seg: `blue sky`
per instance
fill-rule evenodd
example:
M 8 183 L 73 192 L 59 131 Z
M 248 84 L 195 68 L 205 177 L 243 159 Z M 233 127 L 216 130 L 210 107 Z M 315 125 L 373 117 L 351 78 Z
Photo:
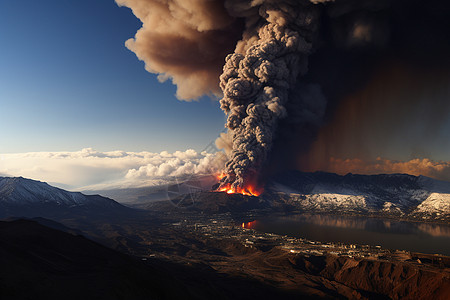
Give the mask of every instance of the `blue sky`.
M 184 102 L 175 98 L 176 87 L 169 82 L 161 84 L 154 75 L 144 71 L 144 63 L 138 60 L 134 53 L 125 48 L 124 42 L 135 35 L 141 24 L 128 8 L 118 7 L 113 0 L 83 0 L 77 1 L 59 0 L 36 1 L 32 0 L 0 1 L 0 34 L 1 44 L 0 53 L 0 153 L 8 153 L 38 151 L 74 151 L 89 147 L 102 151 L 118 150 L 133 151 L 172 151 L 192 148 L 199 151 L 216 137 L 223 128 L 225 117 L 219 106 L 217 99 L 203 98 L 196 102 Z

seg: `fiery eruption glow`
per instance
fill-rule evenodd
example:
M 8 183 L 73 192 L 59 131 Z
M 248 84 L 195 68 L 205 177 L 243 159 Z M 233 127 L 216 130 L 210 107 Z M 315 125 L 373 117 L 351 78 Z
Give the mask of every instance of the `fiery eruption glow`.
M 220 188 L 219 191 L 221 192 L 225 192 L 229 194 L 234 194 L 236 193 L 249 196 L 258 196 L 262 193 L 259 191 L 257 191 L 255 187 L 251 185 L 247 186 L 243 188 L 239 188 L 235 189 L 231 188 L 231 184 L 227 184 L 227 185 Z
M 264 191 L 260 188 L 257 188 L 256 185 L 250 184 L 245 185 L 243 188 L 233 188 L 230 183 L 227 184 L 219 187 L 217 191 L 221 192 L 225 192 L 228 194 L 240 194 L 248 196 L 258 196 Z M 225 173 L 221 173 L 216 176 L 219 182 L 227 175 Z
M 428 153 L 432 153 L 444 143 L 434 143 L 436 139 L 447 141 L 445 134 L 450 108 L 448 97 L 448 54 L 450 47 L 447 0 L 422 1 L 392 0 L 188 0 L 114 0 L 121 6 L 128 6 L 143 24 L 134 37 L 126 41 L 126 47 L 132 51 L 144 62 L 148 71 L 157 74 L 160 81 L 170 80 L 177 85 L 177 98 L 185 100 L 197 100 L 203 95 L 221 96 L 220 105 L 227 117 L 226 130 L 217 141 L 218 148 L 226 151 L 228 161 L 223 168 L 225 175 L 218 180 L 218 191 L 248 195 L 259 195 L 259 187 L 270 174 L 285 169 L 299 169 L 303 171 L 333 171 L 330 161 L 333 157 L 343 160 L 353 157 L 371 161 L 379 156 L 414 157 L 421 159 Z M 397 168 L 384 170 L 383 172 L 396 172 Z M 376 173 L 379 164 L 374 163 Z M 356 172 L 368 172 L 360 168 Z

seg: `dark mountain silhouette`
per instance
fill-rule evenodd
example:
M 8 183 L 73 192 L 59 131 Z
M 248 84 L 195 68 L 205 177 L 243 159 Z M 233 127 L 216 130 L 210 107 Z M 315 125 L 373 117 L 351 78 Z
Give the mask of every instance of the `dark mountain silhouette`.
M 274 299 L 278 297 L 285 299 L 294 299 L 303 294 L 300 290 L 293 293 L 281 290 L 254 280 L 217 273 L 211 267 L 202 263 L 182 265 L 163 260 L 155 259 L 141 260 L 105 247 L 81 236 L 59 231 L 30 220 L 17 220 L 8 222 L 0 221 L 0 299 L 68 299 L 106 299 L 110 300 L 119 299 L 246 299 L 254 297 L 260 299 Z
M 9 222 L 0 222 L 0 265 L 0 299 L 80 299 L 84 298 L 95 299 L 138 299 L 182 297 L 186 292 L 182 286 L 168 274 L 153 270 L 140 261 L 102 246 L 81 236 L 76 236 L 46 227 L 36 222 L 28 220 L 18 220 Z

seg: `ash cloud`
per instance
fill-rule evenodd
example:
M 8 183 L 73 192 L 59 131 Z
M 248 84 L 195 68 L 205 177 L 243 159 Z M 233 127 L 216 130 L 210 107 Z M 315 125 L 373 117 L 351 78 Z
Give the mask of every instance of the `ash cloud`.
M 286 107 L 291 89 L 295 86 L 298 77 L 306 73 L 307 69 L 307 59 L 312 47 L 314 36 L 317 29 L 319 12 L 315 6 L 305 1 L 267 1 L 255 7 L 255 16 L 248 17 L 242 43 L 238 45 L 235 52 L 227 57 L 220 80 L 220 85 L 224 95 L 220 102 L 221 107 L 228 116 L 226 126 L 231 131 L 232 139 L 232 147 L 229 160 L 226 165 L 225 170 L 226 175 L 221 182 L 221 187 L 229 186 L 233 189 L 242 189 L 258 175 L 271 150 L 275 133 L 279 120 L 287 116 Z M 251 11 L 249 7 L 243 14 L 248 16 Z
M 250 181 L 262 180 L 277 170 L 294 166 L 300 169 L 328 169 L 331 156 L 343 160 L 356 157 L 366 161 L 383 154 L 382 147 L 373 147 L 381 137 L 388 145 L 396 145 L 395 140 L 407 135 L 409 141 L 422 138 L 413 132 L 420 132 L 430 140 L 440 132 L 449 116 L 448 97 L 430 92 L 437 83 L 448 83 L 450 60 L 450 9 L 445 0 L 431 0 L 426 2 L 415 0 L 276 0 L 115 0 L 120 5 L 130 7 L 143 24 L 134 38 L 127 41 L 126 46 L 145 62 L 147 71 L 158 74 L 161 81 L 170 79 L 178 86 L 177 97 L 186 100 L 195 99 L 204 94 L 213 94 L 222 97 L 220 104 L 227 116 L 227 132 L 216 142 L 227 151 L 229 159 L 225 167 L 226 176 L 220 184 L 242 189 Z M 427 156 L 427 149 L 420 149 L 412 143 L 407 143 L 413 156 Z M 395 83 L 406 89 L 418 86 L 419 93 L 426 91 L 427 96 L 419 97 L 413 92 L 400 92 Z M 391 65 L 401 66 L 402 72 L 393 72 Z M 414 80 L 408 75 L 409 71 L 419 74 Z M 425 108 L 426 116 L 417 115 Z M 400 149 L 387 149 L 395 154 Z
M 442 151 L 449 148 L 448 130 L 450 123 L 450 70 L 427 69 L 408 66 L 403 63 L 391 62 L 381 67 L 375 72 L 366 85 L 361 86 L 359 90 L 343 98 L 326 126 L 321 129 L 317 137 L 311 144 L 311 148 L 298 162 L 298 166 L 326 170 L 329 157 L 343 158 L 359 158 L 365 160 L 371 160 L 379 156 L 404 157 L 414 158 L 443 157 Z
M 229 15 L 225 9 L 223 1 L 215 0 L 116 0 L 117 5 L 131 8 L 136 17 L 142 21 L 142 27 L 137 32 L 135 36 L 126 41 L 126 47 L 135 53 L 139 59 L 145 62 L 145 67 L 148 72 L 157 74 L 160 81 L 171 79 L 177 86 L 177 98 L 184 100 L 196 99 L 205 94 L 221 95 L 218 84 L 224 58 L 228 53 L 232 52 L 240 36 L 242 28 L 242 22 Z
M 343 161 L 359 160 L 367 163 L 367 170 L 371 168 L 372 162 L 378 157 L 388 157 L 394 161 L 434 158 L 448 160 L 450 117 L 450 55 L 450 6 L 446 1 L 434 0 L 424 3 L 420 1 L 348 1 L 331 2 L 325 7 L 321 16 L 321 24 L 315 50 L 309 57 L 309 71 L 300 79 L 303 84 L 318 84 L 326 102 L 325 116 L 320 127 L 307 128 L 294 125 L 287 118 L 280 123 L 270 158 L 265 167 L 265 173 L 271 173 L 294 166 L 298 169 L 312 171 L 336 171 L 330 162 L 331 157 Z M 436 172 L 435 178 L 449 179 L 444 173 Z M 392 164 L 385 164 L 384 172 L 388 172 L 389 166 L 396 170 Z M 366 169 L 360 166 L 361 173 Z M 430 174 L 424 169 L 425 174 Z

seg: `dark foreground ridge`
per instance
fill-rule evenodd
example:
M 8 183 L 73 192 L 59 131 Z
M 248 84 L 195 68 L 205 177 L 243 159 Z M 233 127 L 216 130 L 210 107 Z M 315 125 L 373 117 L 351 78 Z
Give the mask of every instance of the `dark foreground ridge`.
M 100 299 L 145 299 L 149 297 L 179 297 L 186 292 L 181 285 L 168 274 L 145 266 L 139 261 L 93 242 L 81 236 L 76 236 L 46 227 L 34 221 L 22 220 L 7 222 L 0 222 L 0 261 L 2 268 L 0 268 L 0 299 L 81 299 L 85 298 Z
M 203 299 L 246 299 L 254 297 L 268 299 L 279 296 L 288 298 L 304 294 L 300 292 L 284 292 L 255 280 L 231 276 L 217 273 L 205 264 L 188 264 L 182 265 L 159 259 L 141 260 L 105 247 L 81 236 L 77 236 L 46 227 L 34 221 L 26 220 L 18 220 L 6 222 L 0 220 L 0 299 L 7 299 Z
M 237 240 L 212 236 L 197 230 L 182 229 L 178 226 L 135 228 L 132 234 L 124 235 L 117 242 L 116 248 L 135 256 L 130 256 L 105 247 L 81 236 L 59 231 L 29 220 L 18 220 L 0 223 L 0 299 L 9 299 L 181 299 L 286 299 L 311 298 L 334 299 L 339 298 L 362 299 L 446 299 L 450 290 L 450 265 L 447 261 L 439 268 L 432 265 L 417 267 L 414 263 L 344 257 L 335 255 L 291 253 L 278 247 L 263 248 L 246 246 Z M 132 243 L 134 234 L 140 235 L 141 243 Z

